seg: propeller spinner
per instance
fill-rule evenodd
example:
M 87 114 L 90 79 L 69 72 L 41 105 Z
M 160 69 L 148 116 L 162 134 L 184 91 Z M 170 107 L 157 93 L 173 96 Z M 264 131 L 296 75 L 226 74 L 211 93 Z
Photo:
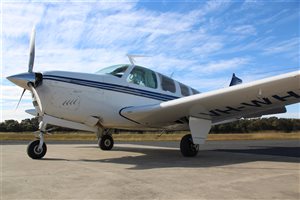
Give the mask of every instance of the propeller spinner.
M 39 73 L 34 73 L 33 70 L 35 54 L 35 27 L 33 27 L 31 35 L 30 44 L 29 55 L 28 72 L 14 75 L 7 77 L 8 80 L 21 87 L 24 88 L 21 95 L 16 108 L 17 109 L 19 105 L 26 90 L 30 90 L 36 98 L 40 99 L 39 98 L 36 94 L 37 94 L 34 86 L 36 86 L 39 84 L 36 82 L 40 82 L 42 79 L 42 75 Z

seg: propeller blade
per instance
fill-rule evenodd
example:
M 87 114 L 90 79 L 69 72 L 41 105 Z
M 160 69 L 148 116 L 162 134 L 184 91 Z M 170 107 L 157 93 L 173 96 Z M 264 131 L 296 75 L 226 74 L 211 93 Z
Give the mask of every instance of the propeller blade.
M 23 89 L 23 91 L 17 105 L 15 110 L 19 109 L 18 108 L 22 98 L 26 90 L 27 89 Z
M 28 72 L 30 72 L 31 73 L 33 69 L 34 64 L 35 52 L 35 27 L 33 27 L 31 35 L 30 44 L 29 59 Z
M 32 93 L 33 93 L 33 97 L 34 96 L 36 100 L 41 113 L 43 113 L 43 109 L 40 98 L 39 97 L 36 90 L 35 89 L 33 85 L 34 84 L 28 84 Z

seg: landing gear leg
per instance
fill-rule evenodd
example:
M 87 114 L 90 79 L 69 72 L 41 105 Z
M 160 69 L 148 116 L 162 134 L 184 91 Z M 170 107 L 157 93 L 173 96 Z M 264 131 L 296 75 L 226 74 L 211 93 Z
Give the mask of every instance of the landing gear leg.
M 189 117 L 189 126 L 191 133 L 192 134 L 185 135 L 182 139 L 180 145 L 180 149 L 183 156 L 188 157 L 192 157 L 196 156 L 199 150 L 199 144 L 204 144 L 209 132 L 210 131 L 212 122 L 208 119 L 197 118 L 193 117 Z
M 39 125 L 39 131 L 40 129 L 39 138 L 40 139 L 30 142 L 27 148 L 27 153 L 30 158 L 35 159 L 40 159 L 44 157 L 47 151 L 47 147 L 44 141 L 44 132 L 45 134 L 47 124 L 42 121 L 41 121 Z
M 105 150 L 111 150 L 113 148 L 114 142 L 112 135 L 112 129 L 103 129 L 102 133 L 100 134 L 96 134 L 99 135 L 98 138 L 98 146 L 99 144 L 100 149 Z

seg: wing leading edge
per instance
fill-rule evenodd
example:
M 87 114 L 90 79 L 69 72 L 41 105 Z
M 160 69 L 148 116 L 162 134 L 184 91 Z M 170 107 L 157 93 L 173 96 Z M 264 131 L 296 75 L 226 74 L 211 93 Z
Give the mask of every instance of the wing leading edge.
M 129 119 L 144 125 L 158 126 L 164 124 L 169 124 L 188 117 L 211 120 L 213 124 L 226 122 L 232 120 L 244 117 L 258 117 L 267 114 L 273 114 L 286 112 L 285 106 L 291 104 L 300 102 L 300 71 L 297 71 L 280 75 L 244 84 L 237 85 L 223 89 L 198 94 L 153 105 L 135 106 L 124 108 L 120 111 L 121 115 Z

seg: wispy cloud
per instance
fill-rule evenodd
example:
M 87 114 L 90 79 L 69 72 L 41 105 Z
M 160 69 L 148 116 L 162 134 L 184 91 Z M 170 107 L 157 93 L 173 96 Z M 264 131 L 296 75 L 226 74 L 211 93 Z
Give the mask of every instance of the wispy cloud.
M 8 3 L 4 2 L 2 5 L 2 16 L 3 20 L 2 21 L 2 25 L 3 29 L 2 30 L 3 37 L 7 38 L 14 37 L 26 37 L 28 34 L 29 27 L 33 27 L 33 25 L 40 23 L 42 19 L 43 13 L 46 7 L 42 4 L 36 3 L 32 4 L 26 3 Z
M 211 41 L 208 41 L 192 49 L 193 51 L 193 53 L 198 54 L 200 56 L 209 55 L 215 52 L 217 52 L 223 48 L 224 44 L 224 43 L 219 41 L 213 40 L 209 40 Z
M 276 54 L 287 54 L 294 58 L 297 58 L 299 61 L 300 54 L 299 50 L 300 42 L 300 37 L 297 37 L 282 41 L 275 43 L 263 49 L 263 53 L 267 55 Z
M 201 72 L 204 73 L 214 73 L 223 72 L 230 69 L 231 70 L 233 70 L 239 67 L 241 68 L 248 63 L 249 63 L 250 59 L 248 58 L 231 58 L 233 59 L 225 60 L 214 61 L 203 65 L 197 66 L 193 68 L 194 70 L 197 69 Z
M 2 94 L 1 100 L 19 100 L 23 89 L 15 86 L 6 86 L 2 85 L 1 87 L 3 96 Z M 24 95 L 22 99 L 25 100 L 31 100 L 31 95 L 29 91 L 27 91 Z
M 32 109 L 32 107 L 19 104 L 21 105 L 19 106 L 22 106 L 22 109 L 17 109 L 1 110 L 2 115 L 1 113 L 0 120 L 1 122 L 9 119 L 12 119 L 20 121 L 27 118 L 32 118 L 33 116 L 31 115 L 26 113 L 25 110 L 30 109 Z
M 252 25 L 239 25 L 241 26 L 236 26 L 227 28 L 227 32 L 236 34 L 241 35 L 249 35 L 253 36 L 256 35 L 256 28 Z

